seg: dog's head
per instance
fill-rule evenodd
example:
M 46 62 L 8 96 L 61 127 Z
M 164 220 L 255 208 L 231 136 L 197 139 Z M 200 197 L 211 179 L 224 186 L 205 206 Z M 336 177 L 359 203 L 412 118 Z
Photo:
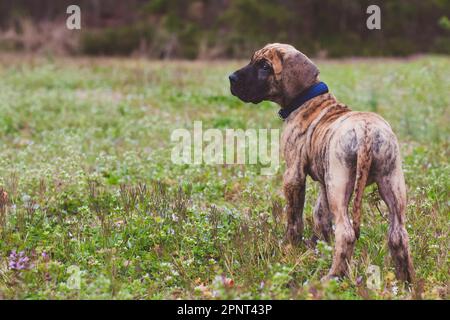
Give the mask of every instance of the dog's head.
M 297 95 L 318 81 L 319 70 L 311 60 L 291 45 L 274 43 L 267 45 L 254 53 L 249 64 L 233 73 L 229 76 L 231 93 L 245 102 L 259 103 L 264 100 L 269 100 L 278 103 L 283 106 L 287 104 Z

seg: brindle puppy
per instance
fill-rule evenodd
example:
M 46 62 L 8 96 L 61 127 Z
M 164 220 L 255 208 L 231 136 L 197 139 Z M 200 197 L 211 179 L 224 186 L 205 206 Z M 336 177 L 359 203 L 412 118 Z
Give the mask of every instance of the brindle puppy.
M 394 261 L 398 279 L 411 282 L 414 276 L 414 270 L 408 246 L 408 236 L 405 226 L 406 191 L 397 139 L 388 123 L 375 113 L 351 111 L 347 106 L 338 102 L 332 94 L 324 93 L 305 102 L 289 115 L 285 120 L 285 126 L 282 136 L 282 148 L 287 168 L 284 174 L 284 191 L 287 202 L 287 239 L 292 243 L 298 243 L 302 240 L 303 224 L 302 214 L 305 196 L 305 181 L 307 174 L 320 183 L 321 189 L 314 211 L 314 225 L 315 241 L 320 237 L 329 242 L 332 229 L 332 218 L 335 222 L 335 247 L 332 267 L 325 279 L 346 274 L 356 240 L 359 236 L 361 204 L 364 187 L 374 182 L 378 185 L 379 193 L 389 209 L 389 234 L 388 241 L 391 254 Z M 274 101 L 286 110 L 293 100 L 311 87 L 319 82 L 319 70 L 310 59 L 290 45 L 276 43 L 267 45 L 255 53 L 248 65 L 230 75 L 231 93 L 246 102 L 258 103 L 264 100 Z M 353 225 L 348 214 L 348 205 L 354 191 Z

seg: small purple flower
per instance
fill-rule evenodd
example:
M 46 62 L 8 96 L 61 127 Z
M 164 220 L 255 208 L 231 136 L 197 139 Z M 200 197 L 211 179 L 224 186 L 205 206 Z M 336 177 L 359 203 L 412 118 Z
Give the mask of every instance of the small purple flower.
M 50 258 L 47 252 L 43 251 L 41 254 L 42 257 L 45 262 L 46 260 L 46 262 L 50 260 Z
M 16 269 L 16 265 L 17 255 L 16 250 L 12 250 L 8 258 L 8 265 L 10 269 Z
M 28 270 L 32 268 L 33 264 L 30 263 L 30 259 L 26 256 L 24 251 L 19 251 L 21 252 L 17 253 L 16 250 L 12 250 L 8 258 L 8 265 L 11 270 Z

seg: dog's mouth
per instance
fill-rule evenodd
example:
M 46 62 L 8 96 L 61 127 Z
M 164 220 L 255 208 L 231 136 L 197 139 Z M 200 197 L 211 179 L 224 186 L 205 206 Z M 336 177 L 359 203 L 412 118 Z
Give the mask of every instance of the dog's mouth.
M 239 96 L 238 91 L 233 85 L 232 83 L 230 86 L 230 91 L 232 95 L 237 97 L 241 99 L 240 94 Z
M 230 90 L 232 95 L 235 96 L 245 103 L 250 103 L 257 104 L 261 102 L 265 98 L 261 97 L 258 97 L 250 95 L 248 90 L 240 86 L 235 85 L 231 84 L 230 86 Z
M 233 85 L 230 86 L 230 90 L 232 94 L 232 95 L 238 98 L 244 102 L 249 103 L 247 102 L 251 102 L 250 99 L 245 92 L 245 90 L 240 89 Z

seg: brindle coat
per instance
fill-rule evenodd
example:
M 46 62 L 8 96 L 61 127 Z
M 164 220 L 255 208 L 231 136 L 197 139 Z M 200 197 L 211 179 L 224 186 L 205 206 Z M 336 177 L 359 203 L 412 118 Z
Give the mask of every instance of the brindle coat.
M 320 183 L 321 189 L 314 211 L 314 240 L 321 238 L 330 242 L 333 218 L 335 223 L 335 248 L 332 266 L 326 278 L 345 275 L 347 270 L 360 229 L 362 196 L 365 186 L 375 182 L 378 186 L 379 193 L 389 209 L 389 232 L 388 241 L 390 252 L 395 264 L 397 277 L 401 280 L 411 282 L 415 274 L 408 246 L 408 236 L 405 226 L 406 190 L 401 164 L 398 142 L 388 123 L 375 113 L 352 111 L 346 106 L 338 102 L 332 94 L 326 93 L 309 100 L 289 115 L 285 122 L 285 126 L 282 136 L 282 148 L 286 164 L 286 170 L 283 177 L 284 191 L 287 202 L 287 239 L 292 243 L 298 243 L 302 240 L 303 224 L 302 214 L 304 205 L 306 175 Z M 230 75 L 231 91 L 244 101 L 257 103 L 263 100 L 271 100 L 286 108 L 295 96 L 319 81 L 319 71 L 311 60 L 291 46 L 282 44 L 270 44 L 253 54 L 250 64 Z M 353 219 L 352 224 L 348 212 L 348 205 L 354 192 Z

